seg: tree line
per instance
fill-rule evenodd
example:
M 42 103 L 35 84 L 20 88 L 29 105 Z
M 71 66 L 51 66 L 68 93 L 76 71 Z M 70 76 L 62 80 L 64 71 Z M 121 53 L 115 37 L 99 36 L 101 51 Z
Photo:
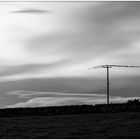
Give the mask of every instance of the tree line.
M 30 108 L 32 107 L 24 108 L 10 108 L 0 109 L 0 117 L 14 117 L 31 116 L 37 116 L 59 115 L 76 114 L 82 114 L 99 113 L 107 113 L 124 112 L 140 112 L 140 101 L 139 99 L 135 99 L 133 100 L 129 100 L 125 103 L 112 103 L 108 105 L 106 104 L 88 105 L 80 105 L 62 106 L 44 107 L 38 107 Z

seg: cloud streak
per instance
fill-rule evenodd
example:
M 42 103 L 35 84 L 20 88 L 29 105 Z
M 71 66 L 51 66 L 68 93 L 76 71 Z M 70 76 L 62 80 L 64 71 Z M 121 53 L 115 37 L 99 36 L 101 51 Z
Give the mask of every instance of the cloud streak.
M 1 65 L 1 67 L 0 76 L 2 77 L 7 76 L 19 74 L 24 74 L 29 73 L 38 72 L 43 69 L 43 70 L 45 69 L 46 71 L 51 69 L 54 68 L 54 69 L 60 67 L 61 67 L 65 64 L 69 62 L 69 60 L 58 60 L 58 61 L 51 63 L 47 62 L 49 63 L 38 63 L 38 64 L 36 63 L 32 64 L 34 63 L 19 65 L 12 66 L 8 66 L 6 65 L 2 67 Z
M 103 98 L 107 95 L 101 94 L 96 94 L 90 93 L 92 94 L 84 93 L 70 93 L 66 92 L 68 93 L 56 92 L 42 92 L 30 91 L 19 90 L 15 91 L 12 91 L 5 94 L 11 95 L 15 95 L 19 97 L 20 98 L 31 98 L 35 97 L 34 98 L 38 96 L 42 96 L 43 95 L 49 97 L 75 97 L 79 98 L 77 97 L 81 98 L 84 97 L 88 97 L 95 98 L 93 97 L 97 98 L 95 97 L 102 98 Z
M 34 9 L 30 8 L 26 9 L 28 8 L 24 9 L 23 9 L 15 11 L 11 11 L 11 13 L 18 13 L 25 14 L 23 13 L 28 14 L 40 14 L 49 13 L 50 11 L 43 10 L 39 9 Z
M 103 98 L 101 99 L 97 97 L 96 98 L 86 97 L 78 98 L 80 97 L 62 97 L 64 98 L 60 97 L 37 97 L 39 98 L 34 98 L 29 100 L 25 102 L 15 103 L 17 104 L 6 106 L 7 108 L 11 107 L 9 108 L 22 107 L 33 107 L 50 106 L 55 106 L 72 105 L 92 104 L 91 105 L 97 104 L 106 103 L 106 98 Z M 137 97 L 129 97 L 131 98 L 127 97 L 128 98 L 120 97 L 115 97 L 117 98 L 113 97 L 113 99 L 111 96 L 110 101 L 111 102 L 125 102 L 130 99 L 139 98 Z
M 44 92 L 26 91 L 11 91 L 13 92 L 9 92 L 6 94 L 18 96 L 20 98 L 32 98 L 25 102 L 15 103 L 17 104 L 6 106 L 7 107 L 32 107 L 49 106 L 55 106 L 72 105 L 76 105 L 89 104 L 93 104 L 91 105 L 97 104 L 106 103 L 106 95 L 104 94 L 96 94 L 90 93 L 92 94 L 84 93 L 70 93 L 52 92 Z M 117 102 L 125 102 L 130 99 L 140 98 L 138 97 L 128 97 L 114 96 L 110 96 L 110 102 L 116 103 Z

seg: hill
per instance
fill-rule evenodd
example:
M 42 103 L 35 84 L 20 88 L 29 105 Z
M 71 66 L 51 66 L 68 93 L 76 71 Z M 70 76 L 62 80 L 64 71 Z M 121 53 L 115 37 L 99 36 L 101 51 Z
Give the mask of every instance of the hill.
M 10 138 L 14 139 L 18 138 L 21 139 L 26 138 L 30 139 L 34 138 L 57 139 L 57 138 L 62 139 L 66 138 L 79 139 L 112 138 L 129 138 L 133 139 L 136 138 L 140 138 L 140 105 L 138 100 L 133 101 L 128 101 L 127 103 L 123 104 L 98 105 L 92 106 L 88 105 L 78 106 L 72 106 L 54 107 L 28 108 L 0 109 L 0 138 Z

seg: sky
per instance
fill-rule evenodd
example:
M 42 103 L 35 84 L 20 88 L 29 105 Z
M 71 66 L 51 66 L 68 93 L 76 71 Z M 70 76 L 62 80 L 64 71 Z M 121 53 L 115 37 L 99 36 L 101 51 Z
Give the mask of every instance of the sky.
M 95 66 L 111 64 L 128 65 L 140 65 L 140 16 L 140 2 L 133 2 L 0 2 L 0 108 L 11 107 L 27 107 L 50 106 L 70 105 L 81 104 L 91 104 L 106 103 L 106 69 L 88 69 Z M 126 102 L 128 99 L 139 98 L 140 88 L 140 69 L 132 68 L 110 68 L 110 96 L 111 102 Z

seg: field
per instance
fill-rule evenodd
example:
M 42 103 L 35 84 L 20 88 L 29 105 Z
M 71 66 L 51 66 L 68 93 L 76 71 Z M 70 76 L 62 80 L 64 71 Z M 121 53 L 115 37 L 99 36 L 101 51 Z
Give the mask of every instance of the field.
M 55 139 L 59 138 L 63 139 L 64 138 L 77 138 L 81 139 L 106 138 L 140 138 L 140 112 L 121 112 L 119 113 L 101 113 L 79 114 L 58 115 L 42 116 L 37 116 L 5 117 L 0 117 L 0 138 L 11 138 L 15 139 L 18 138 L 22 139 L 23 138 L 30 138 L 28 139 L 35 138 L 51 138 Z

